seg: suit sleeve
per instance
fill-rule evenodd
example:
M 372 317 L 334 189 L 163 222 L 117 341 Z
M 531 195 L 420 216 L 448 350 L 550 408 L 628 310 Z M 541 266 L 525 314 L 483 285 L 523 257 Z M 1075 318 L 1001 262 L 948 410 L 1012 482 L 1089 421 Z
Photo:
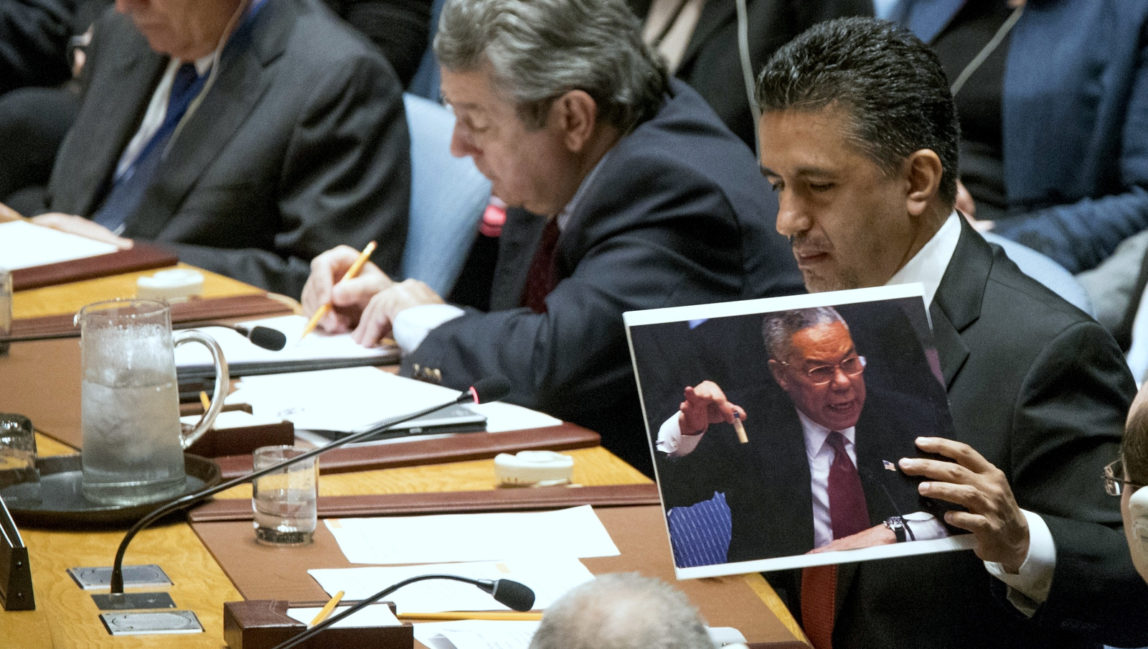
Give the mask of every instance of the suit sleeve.
M 67 43 L 72 31 L 72 14 L 74 10 L 74 0 L 8 0 L 0 5 L 0 94 L 24 86 L 51 86 L 64 82 L 72 75 L 65 55 Z
M 1125 414 L 1134 389 L 1115 342 L 1093 321 L 1075 323 L 1060 333 L 1042 352 L 1030 367 L 1014 413 L 1011 470 L 1013 490 L 1021 507 L 1040 514 L 1050 528 L 1056 547 L 1056 563 L 1049 597 L 1032 618 L 1036 623 L 1069 630 L 1122 646 L 1140 645 L 1148 641 L 1148 588 L 1135 572 L 1124 540 L 1117 500 L 1106 494 L 1101 481 L 1102 467 L 1116 457 Z M 1003 583 L 993 583 L 1003 593 Z
M 1128 237 L 1148 228 L 1148 130 L 1144 126 L 1148 121 L 1148 41 L 1141 45 L 1131 89 L 1126 105 L 1119 146 L 1119 177 L 1110 182 L 1119 189 L 1106 195 L 1087 198 L 1009 217 L 996 222 L 995 229 L 998 233 L 1048 255 L 1071 272 L 1076 273 L 1093 268 L 1110 255 L 1119 243 Z
M 311 94 L 296 120 L 283 161 L 277 195 L 280 225 L 271 250 L 220 248 L 167 243 L 185 262 L 209 268 L 294 297 L 299 295 L 310 271 L 310 260 L 320 253 L 341 243 L 360 248 L 373 238 L 379 246 L 372 260 L 388 273 L 397 272 L 405 240 L 410 187 L 409 140 L 399 85 L 383 62 L 376 57 L 360 57 L 332 70 Z

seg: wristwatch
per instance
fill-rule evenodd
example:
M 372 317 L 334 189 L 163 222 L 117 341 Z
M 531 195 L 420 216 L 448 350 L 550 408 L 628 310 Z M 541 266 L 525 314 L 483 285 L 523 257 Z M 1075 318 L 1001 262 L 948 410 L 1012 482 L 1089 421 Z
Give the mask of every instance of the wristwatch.
M 906 542 L 906 530 L 904 522 L 901 516 L 891 516 L 884 521 L 884 525 L 895 534 L 897 542 Z

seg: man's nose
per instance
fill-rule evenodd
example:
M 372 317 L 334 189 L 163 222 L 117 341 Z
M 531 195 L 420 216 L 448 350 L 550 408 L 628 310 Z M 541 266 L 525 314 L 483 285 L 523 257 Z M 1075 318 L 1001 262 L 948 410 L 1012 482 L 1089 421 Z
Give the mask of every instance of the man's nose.
M 812 221 L 800 201 L 793 197 L 791 192 L 784 190 L 778 193 L 779 207 L 776 222 L 776 230 L 784 236 L 791 237 L 806 231 L 812 227 Z
M 479 151 L 464 131 L 456 124 L 453 130 L 450 145 L 451 154 L 456 157 L 461 157 L 472 156 L 479 152 Z

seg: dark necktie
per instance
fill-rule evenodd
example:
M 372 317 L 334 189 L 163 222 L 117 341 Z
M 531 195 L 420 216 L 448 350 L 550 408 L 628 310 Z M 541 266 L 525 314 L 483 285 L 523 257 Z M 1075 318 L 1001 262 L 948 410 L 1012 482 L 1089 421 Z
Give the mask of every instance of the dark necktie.
M 547 309 L 545 299 L 555 284 L 555 252 L 559 231 L 556 218 L 550 218 L 546 224 L 531 264 L 523 293 L 521 305 L 529 308 L 536 313 L 545 313 Z
M 865 530 L 870 526 L 868 512 L 860 477 L 844 446 L 845 438 L 840 432 L 832 431 L 826 440 L 834 452 L 834 457 L 829 469 L 828 484 L 829 508 L 833 538 L 838 539 Z M 831 649 L 835 610 L 836 566 L 828 565 L 804 568 L 802 578 L 801 605 L 803 627 L 815 649 Z
M 101 206 L 92 217 L 94 221 L 114 231 L 122 225 L 128 216 L 136 210 L 162 159 L 165 146 L 192 101 L 204 84 L 193 63 L 184 63 L 178 68 L 173 80 L 167 108 L 162 124 L 149 140 L 132 163 L 114 183 Z

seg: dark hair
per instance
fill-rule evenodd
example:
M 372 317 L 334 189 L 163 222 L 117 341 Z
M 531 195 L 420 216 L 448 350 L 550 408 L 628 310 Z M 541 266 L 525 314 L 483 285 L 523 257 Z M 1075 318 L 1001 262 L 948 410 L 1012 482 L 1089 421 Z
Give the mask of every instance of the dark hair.
M 488 63 L 495 88 L 516 104 L 518 115 L 530 127 L 541 127 L 553 101 L 569 90 L 582 89 L 596 101 L 599 119 L 624 132 L 656 113 L 668 86 L 668 75 L 660 59 L 641 39 L 639 22 L 623 0 L 449 0 L 443 8 L 433 46 L 439 63 L 450 71 L 473 71 Z
M 840 106 L 850 114 L 853 144 L 886 172 L 892 175 L 912 152 L 929 148 L 937 154 L 944 168 L 938 195 L 950 205 L 955 201 L 958 166 L 959 125 L 948 81 L 935 53 L 909 31 L 890 22 L 866 18 L 844 18 L 817 24 L 778 50 L 767 63 L 757 80 L 756 99 L 762 112 L 790 110 L 818 111 L 831 106 Z

